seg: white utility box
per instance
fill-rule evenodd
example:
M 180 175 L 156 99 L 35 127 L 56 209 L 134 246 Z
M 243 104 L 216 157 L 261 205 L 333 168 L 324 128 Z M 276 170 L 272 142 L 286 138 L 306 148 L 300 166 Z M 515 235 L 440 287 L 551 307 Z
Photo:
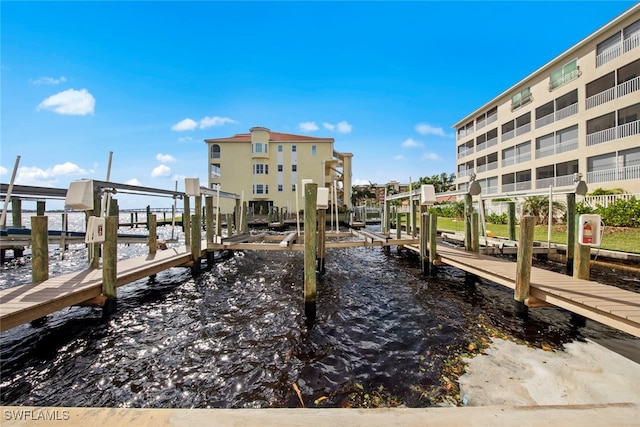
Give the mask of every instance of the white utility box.
M 325 187 L 319 187 L 317 190 L 317 209 L 328 209 L 329 205 L 329 188 Z
M 313 183 L 313 179 L 303 179 L 301 180 L 301 184 L 302 198 L 306 197 L 305 196 L 305 188 L 306 184 L 309 184 Z
M 85 237 L 85 243 L 100 243 L 105 241 L 105 226 L 106 222 L 104 217 L 99 217 L 89 216 L 87 224 L 87 231 Z
M 601 216 L 597 214 L 582 214 L 579 218 L 579 224 L 578 240 L 580 244 L 587 246 L 600 246 L 601 242 Z
M 201 195 L 200 188 L 200 183 L 199 178 L 185 178 L 185 193 L 190 197 L 197 197 Z
M 65 205 L 73 209 L 80 210 L 90 210 L 94 208 L 94 189 L 93 180 L 78 180 L 70 183 L 65 200 Z
M 421 188 L 421 205 L 433 205 L 437 201 L 436 197 L 435 188 L 433 185 L 422 185 Z

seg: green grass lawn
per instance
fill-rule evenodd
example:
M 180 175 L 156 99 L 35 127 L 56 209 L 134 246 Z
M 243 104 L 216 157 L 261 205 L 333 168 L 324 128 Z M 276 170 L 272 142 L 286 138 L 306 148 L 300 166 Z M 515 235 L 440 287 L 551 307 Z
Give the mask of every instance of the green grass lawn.
M 640 253 L 640 228 L 609 227 L 605 227 L 600 248 L 610 250 Z M 457 221 L 452 218 L 438 217 L 438 229 L 442 230 L 464 232 L 464 221 Z M 551 243 L 557 243 L 566 244 L 566 226 L 563 224 L 552 226 Z M 508 226 L 500 224 L 486 224 L 487 230 L 493 232 L 494 236 L 508 238 Z M 534 234 L 535 241 L 547 242 L 547 225 L 540 225 L 535 227 Z M 519 228 L 516 226 L 516 236 L 519 232 Z

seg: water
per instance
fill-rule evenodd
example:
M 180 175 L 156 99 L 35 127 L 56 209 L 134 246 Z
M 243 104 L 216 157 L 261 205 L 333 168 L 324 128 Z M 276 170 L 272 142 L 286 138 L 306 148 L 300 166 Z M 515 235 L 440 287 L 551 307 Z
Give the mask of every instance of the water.
M 294 383 L 307 406 L 313 407 L 315 399 L 324 398 L 318 406 L 351 406 L 354 393 L 384 392 L 393 402 L 413 407 L 434 405 L 446 392 L 441 381 L 449 358 L 483 334 L 482 324 L 536 345 L 545 344 L 553 346 L 584 337 L 630 337 L 590 321 L 587 328 L 576 329 L 570 326 L 568 314 L 558 309 L 531 310 L 530 320 L 525 323 L 512 316 L 512 296 L 509 290 L 486 282 L 473 287 L 465 283 L 463 273 L 453 268 L 442 268 L 437 279 L 421 277 L 417 257 L 403 253 L 386 254 L 378 247 L 327 250 L 326 272 L 318 281 L 317 317 L 312 324 L 304 317 L 302 252 L 241 251 L 193 279 L 188 269 L 174 268 L 159 274 L 154 284 L 144 279 L 119 289 L 118 312 L 108 320 L 102 320 L 100 309 L 75 307 L 53 314 L 42 327 L 21 326 L 1 334 L 1 405 L 216 408 L 301 407 Z M 52 275 L 84 268 L 87 258 L 82 246 L 71 250 L 62 262 L 58 253 L 52 252 Z M 1 289 L 30 281 L 30 270 L 28 265 L 11 264 L 5 267 L 0 282 Z M 120 258 L 144 254 L 145 245 L 119 246 Z M 171 234 L 171 227 L 161 227 L 159 234 L 165 238 Z M 629 277 L 630 287 L 638 285 Z

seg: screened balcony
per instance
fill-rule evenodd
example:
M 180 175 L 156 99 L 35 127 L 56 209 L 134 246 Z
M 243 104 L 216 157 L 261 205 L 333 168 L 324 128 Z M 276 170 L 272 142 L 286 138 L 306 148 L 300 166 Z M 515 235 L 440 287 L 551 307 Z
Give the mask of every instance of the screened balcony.
M 459 146 L 458 147 L 458 154 L 457 158 L 459 159 L 465 157 L 474 153 L 474 141 L 473 139 Z
M 502 175 L 502 192 L 526 191 L 531 189 L 531 170 L 525 170 L 519 172 L 508 174 Z
M 476 118 L 476 130 L 478 130 L 484 127 L 489 124 L 494 123 L 497 119 L 497 107 L 493 107 L 492 109 Z
M 576 114 L 578 113 L 578 91 L 576 89 L 554 100 L 535 109 L 536 119 L 535 124 L 537 129 L 547 125 L 558 121 Z
M 578 160 L 573 160 L 573 161 L 541 167 L 536 169 L 536 189 L 548 188 L 549 186 L 556 187 L 561 187 L 574 185 L 574 174 L 578 172 Z
M 623 109 L 598 117 L 587 122 L 587 146 L 595 145 L 631 136 L 640 134 L 640 120 L 637 119 L 640 115 L 640 103 Z
M 618 32 L 606 40 L 598 44 L 596 51 L 596 68 L 640 46 L 640 20 L 639 20 Z
M 481 135 L 476 138 L 476 145 L 475 149 L 477 153 L 481 151 L 497 144 L 497 128 L 496 128 L 486 133 Z
M 586 108 L 589 109 L 640 90 L 640 60 L 637 60 L 586 85 Z
M 640 179 L 640 147 L 615 152 L 593 157 L 587 158 L 587 183 L 612 182 L 635 179 Z
M 578 149 L 579 142 L 578 139 L 578 125 L 577 125 L 546 135 L 536 139 L 536 148 L 535 157 L 538 159 Z
M 519 144 L 513 147 L 505 148 L 507 149 L 502 150 L 502 167 L 510 166 L 516 164 L 531 161 L 531 142 L 527 140 L 527 142 Z

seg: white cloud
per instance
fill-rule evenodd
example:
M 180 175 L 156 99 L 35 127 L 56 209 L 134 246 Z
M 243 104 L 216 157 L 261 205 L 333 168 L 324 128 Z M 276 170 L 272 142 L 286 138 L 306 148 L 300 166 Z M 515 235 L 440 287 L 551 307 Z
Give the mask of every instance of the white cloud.
M 68 90 L 60 92 L 45 99 L 38 105 L 37 110 L 45 109 L 50 110 L 59 114 L 74 115 L 81 115 L 94 114 L 95 103 L 95 99 L 85 88 L 78 91 L 74 89 L 68 89 Z
M 350 133 L 352 130 L 352 125 L 351 125 L 346 121 L 342 121 L 335 125 L 327 122 L 323 123 L 324 128 L 331 131 L 336 131 L 339 133 Z
M 357 186 L 358 185 L 369 185 L 370 183 L 370 181 L 365 179 L 355 179 L 352 184 Z
M 158 153 L 156 156 L 156 160 L 164 164 L 167 163 L 172 163 L 176 162 L 176 159 L 172 156 L 168 154 L 166 154 Z
M 155 178 L 160 177 L 165 177 L 170 175 L 171 173 L 171 168 L 163 164 L 162 164 L 153 169 L 151 173 L 151 176 Z
M 394 155 L 394 160 L 401 161 L 401 160 L 405 160 L 405 157 L 402 155 L 396 155 L 395 157 Z
M 142 186 L 141 182 L 137 179 L 135 178 L 133 178 L 126 181 L 125 184 L 130 185 L 138 186 Z
M 8 173 L 8 171 L 5 167 L 1 166 L 0 167 L 0 176 L 5 175 L 9 174 Z
M 426 123 L 420 123 L 415 126 L 415 129 L 419 134 L 424 135 L 434 135 L 439 136 L 446 137 L 447 135 L 443 129 L 442 127 L 435 127 L 430 125 Z
M 198 123 L 190 118 L 186 118 L 171 127 L 171 130 L 176 131 L 182 131 L 191 130 L 195 129 L 198 125 Z
M 191 137 L 180 137 L 179 139 L 178 137 L 178 142 L 188 142 L 194 139 Z
M 352 129 L 352 125 L 345 121 L 342 121 L 337 124 L 337 131 L 340 133 L 350 133 Z
M 61 176 L 85 176 L 93 174 L 93 170 L 89 171 L 81 168 L 77 165 L 67 161 L 66 163 L 55 165 L 51 168 L 44 169 L 37 167 L 27 167 L 27 166 L 19 168 L 16 179 L 16 183 L 23 185 L 55 186 L 57 178 Z
M 202 129 L 214 126 L 221 126 L 228 123 L 238 123 L 238 122 L 229 118 L 216 116 L 212 117 L 207 116 L 200 120 L 199 127 Z
M 313 122 L 301 122 L 299 125 L 300 130 L 308 132 L 317 131 L 319 128 L 316 123 L 312 121 Z
M 433 152 L 428 152 L 430 153 L 423 153 L 421 157 L 422 160 L 432 160 L 439 161 L 443 160 L 440 156 Z
M 66 82 L 67 80 L 65 76 L 61 76 L 60 78 L 46 77 L 41 77 L 35 80 L 30 80 L 32 84 L 37 85 L 55 85 Z
M 423 147 L 424 145 L 423 143 L 417 140 L 415 140 L 412 138 L 408 138 L 408 139 L 403 142 L 402 142 L 401 146 L 407 148 L 412 148 Z

